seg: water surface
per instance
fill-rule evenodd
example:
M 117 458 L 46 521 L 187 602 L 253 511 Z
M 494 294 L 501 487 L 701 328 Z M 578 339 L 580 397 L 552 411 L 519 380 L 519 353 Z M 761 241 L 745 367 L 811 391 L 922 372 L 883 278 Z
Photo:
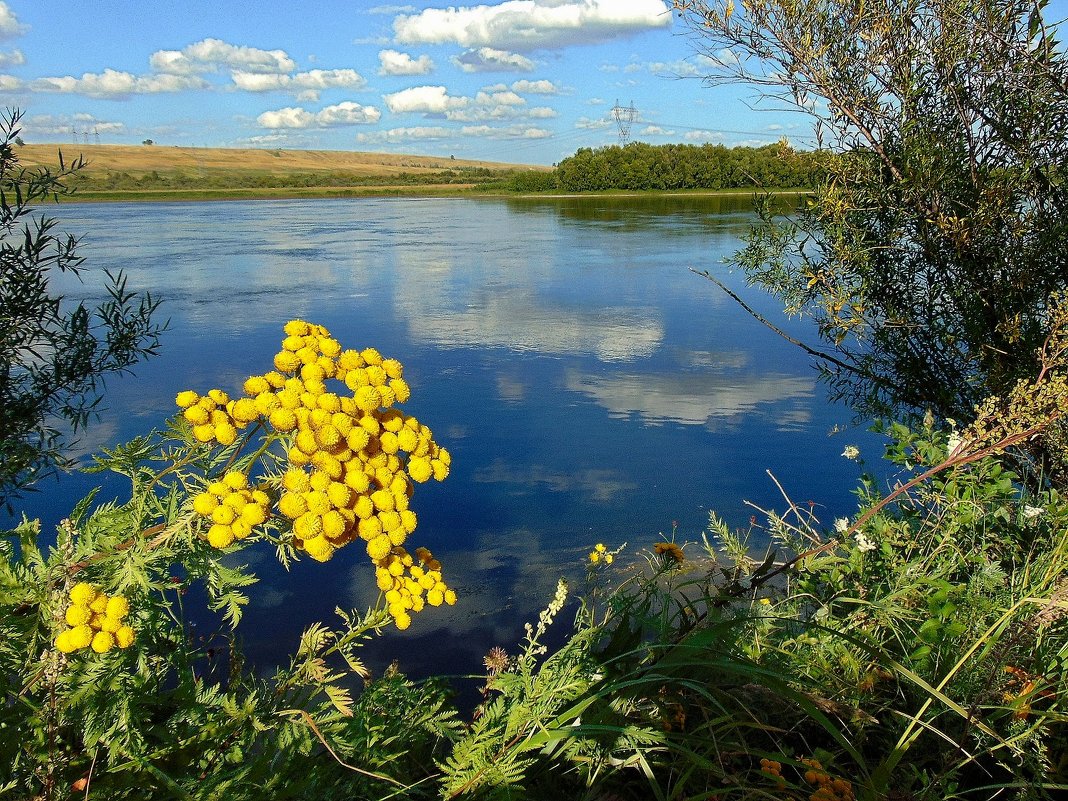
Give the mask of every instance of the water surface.
M 125 270 L 129 288 L 159 294 L 170 322 L 160 356 L 108 386 L 108 408 L 81 446 L 85 452 L 161 425 L 181 388 L 237 390 L 246 376 L 268 370 L 285 321 L 296 316 L 326 325 L 345 347 L 372 347 L 401 360 L 414 393 L 404 409 L 429 425 L 455 456 L 448 481 L 419 485 L 412 504 L 421 522 L 410 544 L 431 547 L 460 593 L 459 605 L 418 614 L 411 629 L 373 647 L 378 670 L 396 655 L 406 670 L 472 671 L 490 646 L 511 644 L 551 596 L 559 575 L 581 575 L 581 561 L 595 543 L 648 547 L 677 523 L 679 540 L 698 540 L 713 508 L 733 526 L 745 526 L 756 506 L 783 508 L 769 469 L 797 502 L 814 501 L 824 521 L 851 512 L 858 466 L 840 457 L 845 444 L 858 444 L 871 456 L 878 447 L 872 436 L 852 428 L 850 411 L 829 404 L 804 354 L 755 322 L 718 288 L 688 268 L 709 269 L 764 314 L 778 320 L 778 306 L 721 265 L 752 219 L 748 199 L 691 198 L 644 200 L 603 198 L 540 200 L 378 199 L 79 205 L 58 208 L 62 230 L 85 234 L 86 283 L 62 286 L 72 298 L 94 297 L 102 269 Z M 335 606 L 365 608 L 377 595 L 363 549 L 354 544 L 324 566 L 305 559 L 286 574 L 264 546 L 241 554 L 262 576 L 240 630 L 252 660 L 265 667 L 285 659 L 303 627 L 317 619 L 330 620 Z M 99 477 L 72 476 L 31 499 L 28 511 L 52 526 Z M 794 333 L 812 338 L 805 326 L 783 323 Z M 118 478 L 107 481 L 108 492 L 124 491 Z

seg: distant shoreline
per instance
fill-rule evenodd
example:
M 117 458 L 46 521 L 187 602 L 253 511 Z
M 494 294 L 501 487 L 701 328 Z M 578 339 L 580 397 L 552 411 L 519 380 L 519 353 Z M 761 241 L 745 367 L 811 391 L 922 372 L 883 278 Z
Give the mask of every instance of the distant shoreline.
M 288 188 L 212 189 L 121 190 L 111 191 L 85 190 L 61 197 L 60 203 L 129 203 L 219 201 L 250 200 L 341 199 L 385 197 L 411 198 L 552 199 L 674 197 L 708 197 L 737 195 L 750 196 L 763 192 L 775 194 L 802 194 L 812 190 L 794 188 L 695 190 L 652 190 L 640 191 L 620 190 L 579 193 L 548 192 L 544 193 L 520 193 L 498 190 L 478 190 L 475 185 L 440 185 Z

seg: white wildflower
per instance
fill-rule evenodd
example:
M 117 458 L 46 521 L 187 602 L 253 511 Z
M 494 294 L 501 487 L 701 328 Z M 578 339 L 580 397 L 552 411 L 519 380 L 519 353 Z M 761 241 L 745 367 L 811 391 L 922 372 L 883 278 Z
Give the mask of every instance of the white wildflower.
M 849 526 L 849 522 L 848 518 L 838 518 L 834 520 L 834 530 L 840 534 L 844 533 L 848 530 Z
M 1031 506 L 1025 504 L 1022 509 L 1023 517 L 1028 520 L 1033 520 L 1040 516 L 1044 513 L 1044 509 L 1041 507 Z
M 844 449 L 841 455 L 846 458 L 852 460 L 858 459 L 860 452 L 858 448 L 854 445 L 847 445 Z
M 875 544 L 865 536 L 863 532 L 858 532 L 855 537 L 856 541 L 857 549 L 863 553 L 870 552 L 876 548 Z

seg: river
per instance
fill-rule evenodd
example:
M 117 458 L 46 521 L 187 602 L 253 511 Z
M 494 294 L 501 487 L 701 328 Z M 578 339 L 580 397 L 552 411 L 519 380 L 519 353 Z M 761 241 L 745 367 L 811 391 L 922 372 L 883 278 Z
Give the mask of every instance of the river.
M 461 597 L 456 607 L 422 611 L 407 632 L 391 634 L 368 652 L 377 670 L 395 656 L 412 673 L 473 671 L 490 646 L 509 646 L 552 595 L 559 575 L 581 576 L 583 559 L 596 542 L 638 550 L 675 531 L 678 541 L 699 541 L 713 509 L 734 526 L 746 526 L 755 506 L 783 508 L 784 502 L 768 470 L 798 503 L 812 502 L 824 523 L 856 510 L 852 490 L 862 468 L 839 455 L 851 443 L 873 458 L 880 447 L 873 435 L 853 427 L 850 410 L 829 403 L 807 356 L 755 322 L 717 287 L 688 269 L 709 269 L 762 313 L 779 321 L 779 306 L 722 266 L 753 218 L 747 197 L 654 199 L 572 198 L 528 200 L 395 199 L 67 205 L 48 209 L 64 231 L 84 235 L 85 282 L 59 281 L 68 298 L 96 299 L 102 269 L 123 269 L 131 290 L 150 290 L 165 300 L 160 312 L 171 320 L 159 356 L 107 386 L 106 409 L 79 446 L 80 454 L 162 425 L 180 389 L 238 388 L 245 377 L 268 369 L 285 321 L 296 316 L 325 325 L 345 347 L 373 347 L 402 361 L 413 393 L 404 409 L 429 425 L 454 455 L 450 477 L 418 486 L 412 504 L 421 522 L 410 543 L 432 548 Z M 251 661 L 265 671 L 294 649 L 300 630 L 315 619 L 332 620 L 334 607 L 365 608 L 377 597 L 372 572 L 360 546 L 343 549 L 325 566 L 305 559 L 286 572 L 273 561 L 273 550 L 263 545 L 240 554 L 262 577 L 239 631 Z M 51 527 L 99 477 L 74 475 L 44 486 L 24 507 Z M 783 322 L 793 334 L 813 339 L 807 325 Z M 104 494 L 122 495 L 122 480 L 107 479 Z

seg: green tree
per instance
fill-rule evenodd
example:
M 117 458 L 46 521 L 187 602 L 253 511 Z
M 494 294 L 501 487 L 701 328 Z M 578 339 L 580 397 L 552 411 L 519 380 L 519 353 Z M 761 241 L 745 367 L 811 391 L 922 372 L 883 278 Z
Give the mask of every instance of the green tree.
M 107 300 L 95 308 L 69 303 L 51 291 L 50 279 L 58 273 L 81 275 L 83 260 L 77 253 L 78 238 L 56 231 L 56 219 L 33 215 L 32 203 L 50 198 L 56 199 L 70 192 L 65 183 L 84 166 L 80 159 L 67 164 L 60 153 L 59 170 L 21 168 L 14 143 L 19 133 L 20 111 L 14 110 L 0 114 L 0 501 L 7 502 L 41 478 L 68 464 L 64 453 L 70 437 L 86 425 L 99 402 L 104 379 L 109 374 L 126 371 L 143 358 L 155 353 L 163 326 L 153 320 L 159 302 L 149 294 L 139 295 L 128 291 L 123 273 L 106 273 Z
M 1046 0 L 727 0 L 676 1 L 677 14 L 692 28 L 701 50 L 715 62 L 711 82 L 748 82 L 767 95 L 814 115 L 817 135 L 831 152 L 825 178 L 805 207 L 782 218 L 766 211 L 737 259 L 752 280 L 781 298 L 789 312 L 812 316 L 832 350 L 824 362 L 835 390 L 869 414 L 929 409 L 942 416 L 971 420 L 975 405 L 988 394 L 1004 394 L 1021 378 L 1036 375 L 1038 351 L 1047 333 L 1050 294 L 1068 287 L 1068 195 L 1063 166 L 1068 160 L 1068 62 L 1044 16 Z

